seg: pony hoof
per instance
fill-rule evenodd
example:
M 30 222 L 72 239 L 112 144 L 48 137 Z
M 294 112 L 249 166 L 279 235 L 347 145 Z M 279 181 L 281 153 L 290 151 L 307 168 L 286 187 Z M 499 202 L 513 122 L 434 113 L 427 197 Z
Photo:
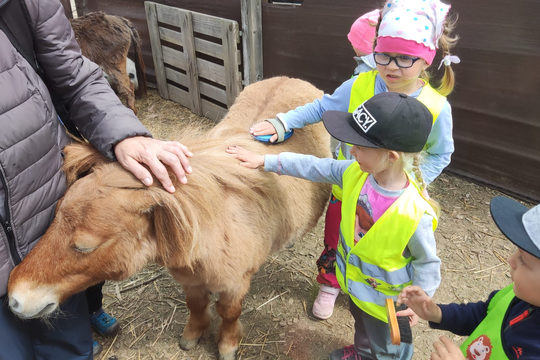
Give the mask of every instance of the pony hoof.
M 220 352 L 220 356 L 219 359 L 222 360 L 236 360 L 237 358 L 237 351 L 233 351 L 232 353 L 228 354 L 221 354 Z
M 182 350 L 190 350 L 194 348 L 198 343 L 200 339 L 202 336 L 198 338 L 193 340 L 189 340 L 182 336 L 179 341 L 179 345 Z

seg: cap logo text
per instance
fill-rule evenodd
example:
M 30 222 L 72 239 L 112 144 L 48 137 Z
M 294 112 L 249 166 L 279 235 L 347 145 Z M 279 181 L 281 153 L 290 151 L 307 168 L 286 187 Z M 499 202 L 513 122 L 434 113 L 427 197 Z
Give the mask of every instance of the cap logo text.
M 363 104 L 361 106 L 356 109 L 353 113 L 353 117 L 358 126 L 366 133 L 370 130 L 371 127 L 377 123 L 376 119 L 371 115 L 369 111 L 365 108 Z

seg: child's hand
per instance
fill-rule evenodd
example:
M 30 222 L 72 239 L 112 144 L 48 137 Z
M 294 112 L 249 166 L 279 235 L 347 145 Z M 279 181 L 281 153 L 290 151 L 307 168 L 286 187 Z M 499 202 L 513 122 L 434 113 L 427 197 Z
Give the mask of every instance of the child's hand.
M 418 319 L 419 317 L 412 309 L 408 308 L 407 309 L 399 311 L 395 314 L 398 316 L 409 317 L 409 323 L 411 327 L 413 327 L 418 323 Z
M 466 360 L 461 351 L 459 347 L 454 344 L 449 338 L 444 335 L 440 337 L 441 342 L 435 342 L 434 345 L 435 351 L 431 355 L 431 360 Z
M 264 155 L 259 155 L 238 146 L 231 146 L 225 151 L 230 155 L 235 158 L 241 161 L 240 165 L 246 167 L 254 169 L 264 165 Z
M 263 121 L 256 124 L 250 129 L 250 133 L 254 136 L 265 135 L 274 135 L 268 140 L 272 143 L 276 141 L 278 137 L 277 134 L 276 130 L 272 124 L 267 121 Z
M 442 316 L 441 308 L 433 302 L 432 298 L 425 293 L 421 287 L 417 286 L 408 286 L 402 290 L 397 299 L 397 305 L 406 304 L 415 313 L 420 317 L 425 320 L 437 323 L 440 323 Z

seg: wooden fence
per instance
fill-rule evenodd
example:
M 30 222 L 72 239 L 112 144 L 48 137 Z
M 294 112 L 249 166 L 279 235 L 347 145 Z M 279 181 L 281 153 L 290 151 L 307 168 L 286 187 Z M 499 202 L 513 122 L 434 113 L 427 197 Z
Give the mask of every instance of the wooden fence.
M 193 113 L 220 121 L 234 101 L 241 89 L 240 52 L 237 47 L 240 39 L 238 22 L 147 1 L 145 7 L 159 93 L 163 98 L 172 100 L 190 108 Z

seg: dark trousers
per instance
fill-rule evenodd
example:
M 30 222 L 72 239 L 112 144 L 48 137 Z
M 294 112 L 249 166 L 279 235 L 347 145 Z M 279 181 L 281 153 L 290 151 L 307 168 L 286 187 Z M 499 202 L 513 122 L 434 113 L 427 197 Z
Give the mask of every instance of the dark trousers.
M 105 282 L 104 281 L 100 283 L 90 287 L 85 290 L 85 294 L 88 305 L 88 314 L 91 315 L 102 307 L 103 297 L 102 289 Z
M 393 345 L 391 342 L 390 333 L 388 324 L 368 314 L 361 309 L 349 297 L 349 305 L 351 313 L 355 320 L 355 335 L 354 348 L 357 353 L 360 354 L 362 359 L 387 360 L 408 360 L 412 359 L 414 349 L 412 344 L 402 343 L 399 345 Z
M 48 323 L 37 319 L 21 320 L 9 310 L 7 296 L 0 297 L 0 360 L 92 360 L 92 338 L 88 314 L 88 310 L 84 293 L 80 293 L 71 297 L 60 306 L 61 314 L 54 318 L 50 318 Z

